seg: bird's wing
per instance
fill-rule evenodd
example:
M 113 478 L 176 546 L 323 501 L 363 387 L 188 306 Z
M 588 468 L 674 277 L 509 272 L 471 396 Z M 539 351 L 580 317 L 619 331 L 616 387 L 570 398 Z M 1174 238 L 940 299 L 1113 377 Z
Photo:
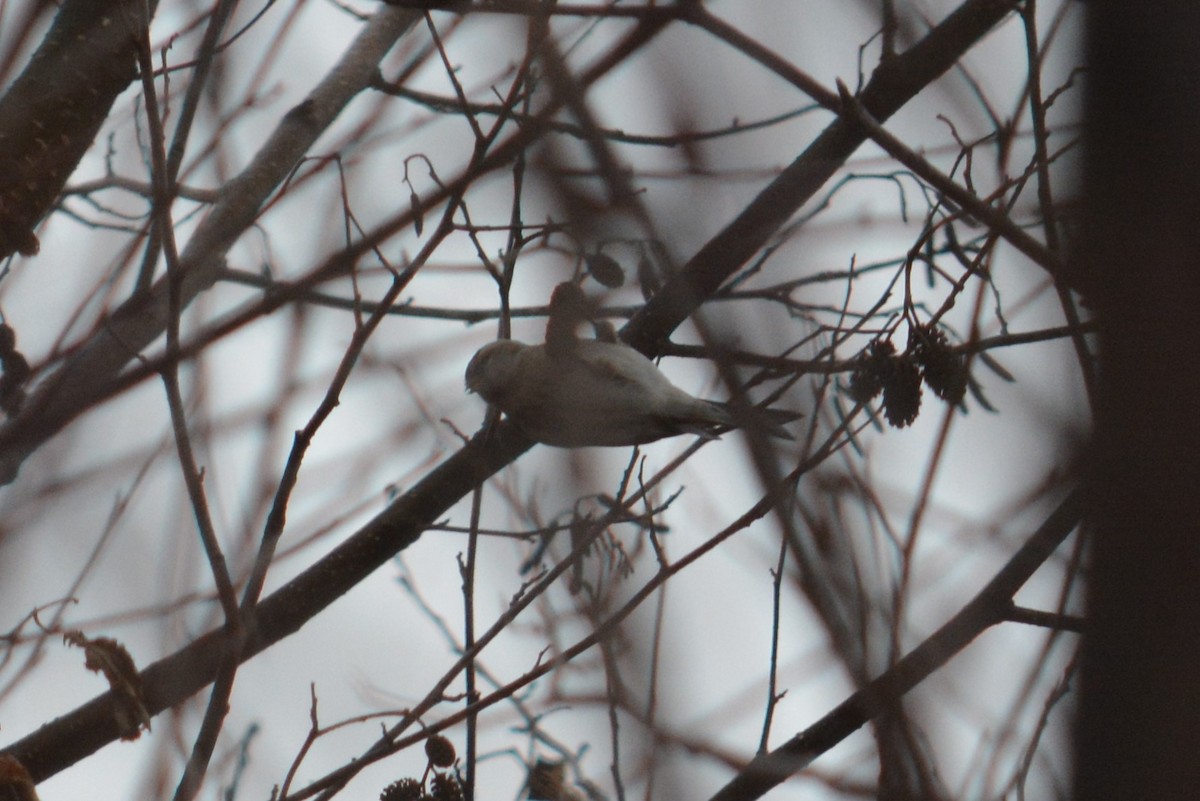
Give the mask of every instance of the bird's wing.
M 608 385 L 626 387 L 637 387 L 643 390 L 655 391 L 670 383 L 650 361 L 637 351 L 627 345 L 593 340 L 580 341 L 576 354 L 579 369 L 596 380 Z

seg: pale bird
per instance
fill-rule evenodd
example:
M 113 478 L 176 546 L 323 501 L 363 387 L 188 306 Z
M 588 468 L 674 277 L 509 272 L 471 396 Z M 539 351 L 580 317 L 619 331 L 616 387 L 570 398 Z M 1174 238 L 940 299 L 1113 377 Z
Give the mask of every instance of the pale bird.
M 718 429 L 741 426 L 758 429 L 775 436 L 791 438 L 780 426 L 801 415 L 783 410 L 733 408 L 725 404 L 699 399 L 674 386 L 649 359 L 628 345 L 595 340 L 575 340 L 562 352 L 548 353 L 545 345 L 529 345 L 511 340 L 498 340 L 482 347 L 470 361 L 465 374 L 466 387 L 500 409 L 529 438 L 548 445 L 569 448 L 589 446 L 624 446 L 640 444 L 687 433 L 715 439 Z

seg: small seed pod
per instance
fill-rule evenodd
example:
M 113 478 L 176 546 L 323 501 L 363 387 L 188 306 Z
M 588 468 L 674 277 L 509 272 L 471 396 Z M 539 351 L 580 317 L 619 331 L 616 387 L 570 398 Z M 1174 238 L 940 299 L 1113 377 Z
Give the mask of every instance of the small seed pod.
M 892 357 L 890 364 L 891 368 L 883 383 L 883 407 L 886 419 L 893 427 L 902 428 L 912 423 L 918 415 L 921 399 L 921 371 L 908 353 Z
M 850 379 L 848 391 L 851 398 L 858 403 L 867 403 L 874 399 L 883 390 L 885 381 L 891 370 L 891 360 L 895 353 L 895 346 L 888 340 L 874 340 L 855 360 L 855 366 Z
M 447 773 L 433 775 L 431 779 L 429 796 L 436 801 L 463 801 L 464 797 L 463 788 L 457 777 Z
M 930 324 L 911 331 L 909 348 L 917 362 L 923 369 L 924 381 L 939 398 L 953 405 L 961 403 L 966 391 L 969 375 L 963 356 L 951 350 L 944 332 Z
M 380 801 L 421 801 L 427 797 L 421 782 L 413 778 L 404 778 L 394 782 L 386 787 L 380 794 Z
M 619 288 L 624 284 L 625 278 L 624 270 L 614 258 L 603 253 L 598 252 L 584 256 L 585 265 L 589 274 L 600 284 L 611 289 Z
M 434 735 L 425 742 L 425 751 L 430 763 L 436 767 L 445 768 L 452 766 L 456 758 L 455 748 L 449 739 L 440 735 Z

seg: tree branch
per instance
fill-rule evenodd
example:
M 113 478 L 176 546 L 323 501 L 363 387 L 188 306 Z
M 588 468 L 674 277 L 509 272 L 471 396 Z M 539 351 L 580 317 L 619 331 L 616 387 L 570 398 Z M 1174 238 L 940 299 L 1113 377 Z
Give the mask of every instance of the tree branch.
M 261 206 L 286 179 L 300 159 L 357 94 L 370 86 L 379 64 L 395 43 L 420 17 L 416 11 L 382 8 L 367 24 L 340 61 L 303 102 L 290 109 L 247 167 L 220 190 L 219 197 L 180 255 L 180 304 L 184 308 L 222 275 L 226 252 L 255 221 Z M 105 396 L 114 378 L 136 355 L 164 333 L 169 316 L 170 281 L 164 275 L 145 293 L 137 293 L 119 307 L 75 354 L 30 397 L 21 415 L 0 428 L 0 483 L 12 482 L 23 460 L 70 421 Z
M 1081 519 L 1083 507 L 1082 492 L 1077 489 L 1067 496 L 1039 528 L 978 595 L 936 632 L 885 672 L 812 725 L 775 750 L 758 756 L 728 784 L 712 797 L 709 801 L 753 801 L 801 770 L 878 715 L 964 648 L 987 628 L 1006 619 L 1014 595 L 1074 529 Z
M 248 659 L 290 634 L 410 544 L 468 492 L 523 453 L 531 444 L 505 424 L 474 438 L 343 544 L 262 602 L 248 620 L 243 659 Z M 730 224 L 700 250 L 626 326 L 625 339 L 645 352 L 655 352 L 668 335 L 731 275 L 738 270 L 843 163 L 865 139 L 863 129 L 840 117 Z M 876 119 L 885 119 L 953 64 L 1013 8 L 1012 0 L 969 0 L 908 52 L 889 60 L 879 68 L 859 99 Z M 4 749 L 19 759 L 37 781 L 53 775 L 117 738 L 112 699 L 106 693 Z M 186 699 L 213 680 L 223 652 L 221 631 L 213 631 L 147 668 L 142 675 L 148 712 L 155 714 Z M 84 350 L 76 378 L 91 376 L 104 383 L 106 375 L 114 375 L 136 350 L 101 331 L 100 340 Z M 223 227 L 207 232 L 196 248 L 214 256 L 213 276 L 219 274 L 219 255 L 237 237 Z M 23 456 L 54 433 L 47 429 L 14 458 L 13 441 L 4 455 L 11 476 Z M 645 23 L 628 38 L 630 42 L 649 39 L 668 22 L 666 18 Z M 257 205 L 226 211 L 237 225 L 251 222 Z M 138 334 L 143 337 L 162 327 L 156 319 Z M 372 240 L 400 223 L 391 221 L 372 234 Z M 771 770 L 753 780 L 781 775 L 774 761 Z M 185 284 L 184 298 L 193 298 L 198 286 Z M 256 163 L 242 175 L 270 166 Z M 288 115 L 307 114 L 303 104 Z M 73 416 L 88 406 L 65 409 Z M 602 72 L 613 64 L 600 64 L 593 71 Z M 860 716 L 871 708 L 854 706 Z

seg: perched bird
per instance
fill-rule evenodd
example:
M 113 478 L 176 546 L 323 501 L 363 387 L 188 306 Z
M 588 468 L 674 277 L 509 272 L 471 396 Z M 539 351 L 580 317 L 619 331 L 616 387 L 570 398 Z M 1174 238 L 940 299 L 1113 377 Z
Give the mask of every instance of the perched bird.
M 741 426 L 760 429 L 777 437 L 792 438 L 779 426 L 801 415 L 781 410 L 743 409 L 699 399 L 675 387 L 648 358 L 627 345 L 597 340 L 572 340 L 568 347 L 549 348 L 545 345 L 529 345 L 511 340 L 499 340 L 482 347 L 471 360 L 465 374 L 466 387 L 500 409 L 525 435 L 541 443 L 559 447 L 620 446 L 640 444 L 687 433 L 714 439 L 720 429 Z

